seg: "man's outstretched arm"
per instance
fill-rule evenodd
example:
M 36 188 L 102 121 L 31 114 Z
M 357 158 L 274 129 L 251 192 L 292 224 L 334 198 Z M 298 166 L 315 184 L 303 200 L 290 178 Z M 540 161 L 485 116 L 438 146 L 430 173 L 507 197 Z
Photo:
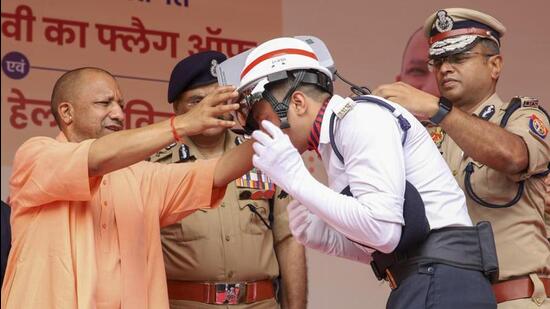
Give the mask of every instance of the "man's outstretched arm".
M 103 175 L 121 168 L 126 167 L 145 159 L 162 148 L 174 141 L 173 130 L 169 120 L 167 120 L 144 127 L 116 132 L 95 140 L 90 147 L 88 159 L 89 173 L 90 177 Z M 231 121 L 222 120 L 216 117 L 239 108 L 237 104 L 224 104 L 236 98 L 238 94 L 233 87 L 220 87 L 210 95 L 206 97 L 198 106 L 186 114 L 174 117 L 173 126 L 178 136 L 190 136 L 198 134 L 209 128 L 218 127 L 231 128 L 235 123 Z

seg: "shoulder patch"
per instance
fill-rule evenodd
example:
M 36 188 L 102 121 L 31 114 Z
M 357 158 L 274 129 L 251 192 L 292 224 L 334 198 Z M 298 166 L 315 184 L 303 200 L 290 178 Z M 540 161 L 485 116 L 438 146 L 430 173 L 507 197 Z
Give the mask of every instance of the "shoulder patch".
M 335 113 L 338 118 L 341 119 L 351 110 L 355 107 L 356 103 L 354 100 L 348 97 L 344 100 L 344 104 L 338 108 L 334 110 Z
M 533 113 L 530 117 L 529 124 L 530 133 L 534 135 L 536 137 L 541 139 L 545 139 L 548 133 L 548 129 L 545 125 L 543 121 L 534 114 Z

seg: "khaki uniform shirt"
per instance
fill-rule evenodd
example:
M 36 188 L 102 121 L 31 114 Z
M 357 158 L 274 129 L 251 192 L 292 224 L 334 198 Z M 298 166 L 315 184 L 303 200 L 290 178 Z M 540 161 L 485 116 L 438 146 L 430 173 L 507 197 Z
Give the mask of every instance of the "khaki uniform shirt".
M 550 242 L 550 206 L 547 206 L 546 208 L 545 215 L 546 215 L 545 219 L 546 223 L 546 227 L 547 237 Z
M 289 199 L 277 189 L 274 196 L 274 221 L 270 231 L 259 217 L 251 211 L 247 204 L 253 204 L 267 223 L 270 205 L 267 199 L 240 199 L 240 194 L 244 191 L 256 192 L 265 190 L 237 187 L 237 180 L 227 185 L 226 193 L 220 207 L 213 209 L 202 209 L 190 215 L 178 223 L 162 229 L 161 235 L 167 278 L 173 280 L 205 282 L 234 282 L 253 281 L 276 278 L 279 274 L 279 268 L 274 248 L 279 243 L 291 236 L 286 209 Z M 166 163 L 182 163 L 204 158 L 197 147 L 187 138 L 187 149 L 178 143 L 152 156 L 151 161 Z M 172 308 L 220 308 L 220 306 L 201 304 L 194 302 L 176 301 L 170 300 Z M 236 146 L 236 138 L 242 138 L 228 130 L 225 137 L 224 152 Z M 227 308 L 246 308 L 251 306 L 233 306 Z M 278 305 L 272 299 L 270 309 Z
M 542 137 L 536 134 L 536 127 L 543 133 L 545 128 L 538 125 L 549 127 L 548 119 L 537 107 L 521 107 L 512 114 L 505 129 L 521 137 L 527 146 L 529 155 L 529 164 L 526 172 L 520 175 L 507 175 L 490 168 L 467 157 L 451 137 L 442 132 L 443 137 L 437 135 L 437 139 L 442 139 L 439 148 L 459 184 L 465 193 L 470 216 L 474 222 L 485 221 L 490 221 L 494 232 L 500 269 L 500 280 L 535 273 L 546 275 L 550 275 L 550 245 L 547 239 L 545 224 L 544 190 L 543 177 L 530 177 L 546 170 L 550 159 L 549 136 Z M 518 183 L 519 179 L 525 179 L 524 191 L 519 201 L 511 207 L 495 209 L 482 206 L 475 202 L 466 191 L 465 184 L 465 168 L 470 161 L 474 163 L 474 171 L 471 177 L 471 185 L 475 193 L 485 201 L 494 204 L 504 204 L 512 200 L 518 191 Z M 505 103 L 495 94 L 478 107 L 474 114 L 481 116 L 484 112 L 488 121 L 499 125 L 509 103 Z

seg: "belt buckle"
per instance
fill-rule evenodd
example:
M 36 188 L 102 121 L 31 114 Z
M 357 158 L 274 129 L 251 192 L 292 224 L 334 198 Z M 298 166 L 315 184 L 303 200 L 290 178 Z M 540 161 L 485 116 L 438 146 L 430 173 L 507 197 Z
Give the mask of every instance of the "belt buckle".
M 232 305 L 241 303 L 241 302 L 244 297 L 246 289 L 245 288 L 245 284 L 239 283 L 221 283 L 215 285 L 215 304 L 228 304 Z
M 393 290 L 397 288 L 397 285 L 395 279 L 393 275 L 389 269 L 388 267 L 385 271 L 386 275 L 386 278 L 385 278 L 388 282 L 391 289 Z

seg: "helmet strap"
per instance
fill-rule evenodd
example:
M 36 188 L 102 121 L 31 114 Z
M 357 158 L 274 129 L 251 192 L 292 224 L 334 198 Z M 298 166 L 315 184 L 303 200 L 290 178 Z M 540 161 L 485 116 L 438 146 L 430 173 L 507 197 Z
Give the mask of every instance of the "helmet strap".
M 290 127 L 287 116 L 288 112 L 290 99 L 295 90 L 299 87 L 303 80 L 307 71 L 301 70 L 294 73 L 294 79 L 291 86 L 285 95 L 282 101 L 278 101 L 273 95 L 270 90 L 264 90 L 263 97 L 269 102 L 281 121 L 280 129 L 284 129 Z

